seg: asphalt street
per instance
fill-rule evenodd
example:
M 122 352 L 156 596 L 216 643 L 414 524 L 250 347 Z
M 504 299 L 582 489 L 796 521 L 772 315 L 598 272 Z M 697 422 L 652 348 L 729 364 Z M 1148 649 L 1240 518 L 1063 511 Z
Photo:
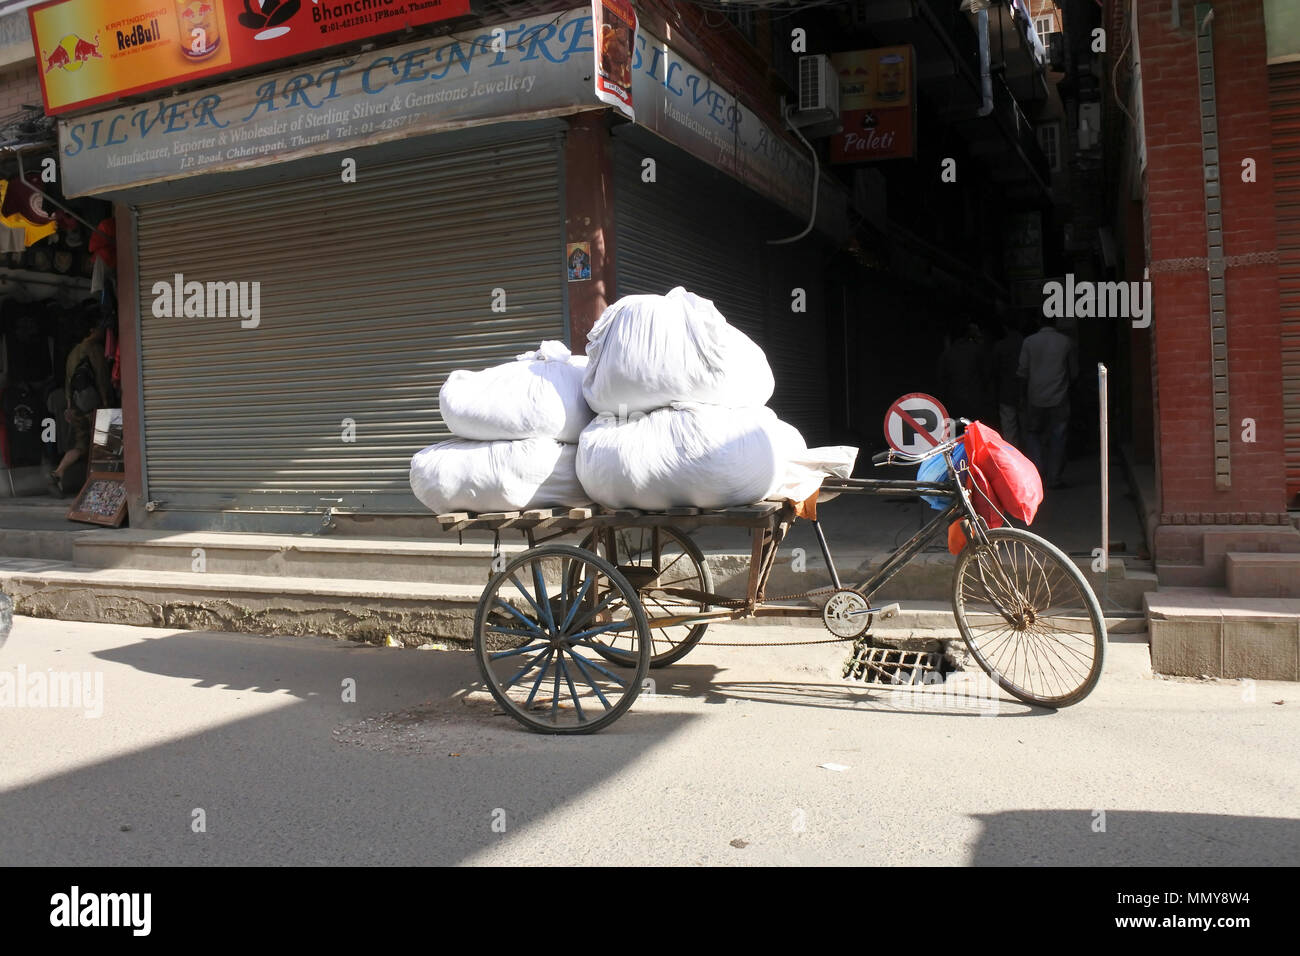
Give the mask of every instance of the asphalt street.
M 0 676 L 32 688 L 59 675 L 89 675 L 79 706 L 52 707 L 20 694 L 0 704 L 0 865 L 437 864 L 779 865 L 784 864 L 1059 864 L 1074 865 L 1295 864 L 1300 857 L 1300 695 L 1295 684 L 1153 678 L 1143 635 L 1114 635 L 1104 677 L 1089 699 L 1056 713 L 981 694 L 983 683 L 965 675 L 921 691 L 869 687 L 839 679 L 844 647 L 699 648 L 681 663 L 655 673 L 655 691 L 606 732 L 590 737 L 546 737 L 529 734 L 471 689 L 479 677 L 469 652 L 372 647 L 314 638 L 272 638 L 18 618 L 0 656 Z M 714 640 L 804 640 L 825 635 L 813 628 L 731 626 L 710 628 Z M 355 702 L 344 701 L 347 679 L 355 682 Z

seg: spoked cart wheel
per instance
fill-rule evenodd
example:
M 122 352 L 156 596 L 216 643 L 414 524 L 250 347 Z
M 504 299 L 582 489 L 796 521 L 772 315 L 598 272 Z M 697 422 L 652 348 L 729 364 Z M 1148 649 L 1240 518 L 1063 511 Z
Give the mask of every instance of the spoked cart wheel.
M 480 600 L 475 619 L 474 649 L 479 668 L 488 689 L 508 714 L 534 732 L 553 734 L 591 733 L 603 729 L 621 716 L 637 697 L 649 665 L 651 650 L 649 627 L 635 590 L 610 563 L 586 550 L 555 544 L 532 548 L 508 563 L 489 583 Z M 624 652 L 616 662 L 605 658 L 606 642 L 617 639 Z
M 954 579 L 953 609 L 962 637 L 980 667 L 1007 692 L 1027 703 L 1053 708 L 1071 706 L 1086 697 L 1097 683 L 1103 667 L 1106 642 L 1105 624 L 1097 598 L 1076 565 L 1062 551 L 1038 536 L 1020 529 L 1002 528 L 983 531 L 987 545 L 973 534 L 957 558 Z
M 681 591 L 713 593 L 713 580 L 704 555 L 687 534 L 668 527 L 598 529 L 583 539 L 581 547 L 609 560 L 637 591 L 649 623 L 653 647 L 649 667 L 659 668 L 680 660 L 698 644 L 707 629 L 707 624 L 656 624 L 672 617 L 709 609 L 710 604 L 682 595 Z M 627 663 L 632 660 L 627 636 L 616 634 L 598 652 L 611 661 Z

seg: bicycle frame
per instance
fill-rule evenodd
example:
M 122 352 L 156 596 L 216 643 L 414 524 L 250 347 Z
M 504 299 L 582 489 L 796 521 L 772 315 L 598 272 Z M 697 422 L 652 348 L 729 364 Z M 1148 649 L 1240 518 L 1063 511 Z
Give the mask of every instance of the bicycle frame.
M 913 480 L 871 479 L 830 479 L 822 485 L 823 490 L 841 494 L 871 494 L 876 495 L 938 493 L 947 494 L 951 499 L 949 506 L 937 512 L 934 517 L 899 548 L 895 549 L 881 566 L 870 578 L 853 588 L 868 600 L 934 539 L 945 532 L 953 520 L 962 517 L 970 519 L 967 528 L 973 528 L 981 543 L 987 543 L 983 524 L 975 512 L 968 493 L 959 476 L 942 482 L 928 482 Z M 838 589 L 843 586 L 818 519 L 813 521 L 814 528 L 834 585 Z M 950 474 L 957 472 L 949 450 L 944 455 Z

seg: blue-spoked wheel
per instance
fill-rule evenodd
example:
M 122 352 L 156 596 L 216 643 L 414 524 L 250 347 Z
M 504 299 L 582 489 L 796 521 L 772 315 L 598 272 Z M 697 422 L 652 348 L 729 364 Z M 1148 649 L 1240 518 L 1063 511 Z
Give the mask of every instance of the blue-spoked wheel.
M 635 589 L 609 562 L 588 551 L 567 545 L 544 545 L 520 554 L 490 581 L 479 602 L 475 622 L 474 650 L 485 684 L 506 713 L 534 732 L 552 734 L 593 733 L 611 724 L 632 705 L 645 679 L 652 651 L 649 625 Z M 614 639 L 622 652 L 616 662 L 604 656 Z

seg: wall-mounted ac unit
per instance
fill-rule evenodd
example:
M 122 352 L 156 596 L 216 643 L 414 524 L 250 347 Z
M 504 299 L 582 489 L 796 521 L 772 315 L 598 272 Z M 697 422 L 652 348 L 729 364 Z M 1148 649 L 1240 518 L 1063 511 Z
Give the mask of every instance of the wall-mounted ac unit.
M 800 127 L 837 122 L 839 118 L 839 78 L 827 56 L 819 54 L 801 56 L 798 65 L 798 103 L 790 118 L 791 122 Z

